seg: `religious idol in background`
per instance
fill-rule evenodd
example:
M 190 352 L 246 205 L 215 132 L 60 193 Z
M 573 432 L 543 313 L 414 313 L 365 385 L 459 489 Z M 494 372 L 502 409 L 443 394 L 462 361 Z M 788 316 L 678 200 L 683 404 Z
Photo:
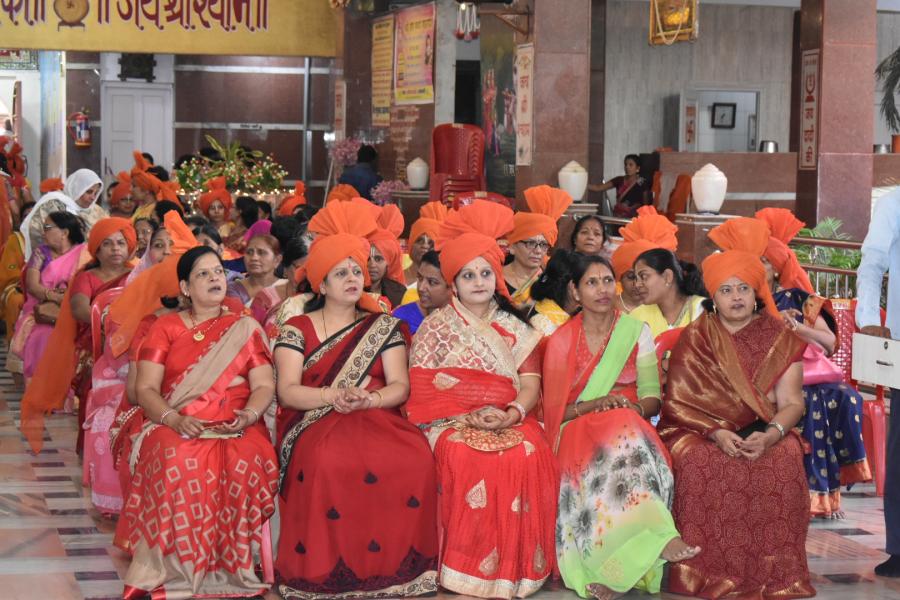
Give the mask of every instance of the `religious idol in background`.
M 698 34 L 698 9 L 697 0 L 651 0 L 650 9 L 649 44 L 654 45 L 670 45 L 678 41 L 695 41 Z

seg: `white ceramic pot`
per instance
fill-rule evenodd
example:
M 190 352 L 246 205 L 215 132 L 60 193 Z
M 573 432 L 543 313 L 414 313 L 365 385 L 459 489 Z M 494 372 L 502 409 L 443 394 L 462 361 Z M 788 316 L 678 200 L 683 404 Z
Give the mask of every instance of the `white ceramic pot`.
M 406 167 L 407 180 L 411 189 L 416 190 L 426 189 L 429 176 L 429 165 L 423 160 L 417 157 L 408 163 Z
M 588 173 L 580 164 L 575 161 L 571 161 L 561 168 L 558 173 L 559 187 L 567 192 L 572 198 L 574 202 L 582 201 L 588 184 Z
M 727 189 L 727 177 L 711 163 L 703 167 L 694 174 L 691 180 L 692 187 L 691 191 L 695 206 L 699 212 L 718 214 L 724 201 Z

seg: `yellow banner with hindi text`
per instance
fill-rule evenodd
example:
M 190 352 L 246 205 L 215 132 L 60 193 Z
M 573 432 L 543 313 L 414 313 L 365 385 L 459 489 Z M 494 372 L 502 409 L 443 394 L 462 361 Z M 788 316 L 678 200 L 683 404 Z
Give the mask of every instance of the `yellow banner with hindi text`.
M 333 57 L 336 53 L 337 14 L 326 0 L 3 0 L 0 4 L 0 45 L 6 48 L 151 53 L 312 56 Z

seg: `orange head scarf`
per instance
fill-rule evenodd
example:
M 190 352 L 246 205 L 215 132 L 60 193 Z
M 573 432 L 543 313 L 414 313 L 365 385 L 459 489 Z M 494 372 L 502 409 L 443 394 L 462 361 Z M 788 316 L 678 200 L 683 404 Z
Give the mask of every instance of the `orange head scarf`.
M 426 235 L 434 241 L 438 236 L 441 224 L 447 217 L 449 210 L 442 202 L 436 201 L 425 203 L 420 209 L 420 218 L 413 223 L 410 230 L 408 241 L 410 245 L 414 244 L 422 235 Z
M 127 243 L 129 254 L 135 250 L 137 242 L 136 232 L 130 220 L 118 217 L 109 217 L 96 222 L 91 229 L 87 245 L 88 250 L 92 257 L 96 259 L 98 250 L 103 242 L 112 235 L 118 232 L 122 233 Z
M 404 218 L 396 205 L 387 205 L 380 208 L 377 219 L 378 229 L 368 236 L 368 240 L 375 246 L 385 259 L 387 266 L 386 277 L 398 283 L 404 284 L 405 280 L 402 263 L 402 249 L 398 239 L 404 228 Z
M 48 178 L 41 181 L 39 186 L 39 190 L 42 195 L 50 192 L 57 191 L 61 191 L 64 189 L 64 185 L 62 179 L 58 177 Z
M 141 320 L 161 307 L 160 297 L 176 297 L 180 295 L 177 273 L 177 264 L 180 257 L 188 250 L 199 245 L 195 237 L 176 211 L 168 211 L 164 217 L 164 226 L 173 241 L 172 253 L 161 262 L 145 270 L 126 286 L 121 296 L 110 305 L 109 319 L 119 325 L 110 338 L 110 345 L 113 355 L 117 357 L 127 352 Z
M 301 181 L 295 183 L 294 194 L 284 199 L 279 206 L 277 213 L 280 216 L 292 216 L 298 207 L 306 205 L 307 201 L 305 195 L 306 185 Z
M 326 199 L 326 205 L 332 201 L 349 201 L 360 196 L 359 192 L 352 186 L 348 184 L 339 184 L 330 190 Z
M 513 244 L 541 234 L 551 246 L 554 246 L 558 238 L 558 231 L 557 222 L 572 202 L 571 196 L 563 190 L 546 185 L 542 185 L 525 189 L 524 194 L 530 212 L 517 212 L 514 216 L 514 229 L 507 237 L 508 243 Z
M 496 292 L 508 298 L 509 294 L 503 275 L 503 267 L 504 253 L 496 240 L 508 234 L 514 226 L 514 219 L 512 210 L 500 204 L 483 200 L 477 200 L 471 204 L 450 213 L 442 225 L 435 246 L 441 253 L 441 270 L 445 281 L 453 283 L 455 277 L 466 264 L 480 256 L 486 259 L 491 266 L 496 278 Z
M 366 287 L 371 283 L 367 267 L 370 250 L 370 244 L 366 237 L 372 235 L 378 227 L 372 212 L 360 210 L 349 203 L 335 202 L 320 210 L 310 221 L 308 227 L 309 231 L 318 234 L 311 245 L 306 265 L 297 274 L 298 279 L 306 278 L 315 294 L 320 293 L 320 287 L 328 273 L 335 265 L 349 257 L 362 268 Z M 381 312 L 380 305 L 368 294 L 364 292 L 358 303 L 361 308 L 373 313 Z
M 157 197 L 161 200 L 167 200 L 175 203 L 183 209 L 185 209 L 177 193 L 181 191 L 181 187 L 177 180 L 174 180 L 166 182 L 160 182 L 160 189 Z
M 753 254 L 759 257 L 763 257 L 770 236 L 768 228 L 765 223 L 757 219 L 746 217 L 738 217 L 729 220 L 709 231 L 708 236 L 722 251 L 739 250 Z
M 63 406 L 76 370 L 75 341 L 78 325 L 72 314 L 71 305 L 72 286 L 68 287 L 61 304 L 59 316 L 51 334 L 46 350 L 37 366 L 34 377 L 29 383 L 21 403 L 21 430 L 36 454 L 42 447 L 44 423 L 44 415 Z M 96 252 L 103 240 L 120 230 L 125 237 L 132 252 L 136 244 L 136 236 L 130 220 L 112 217 L 100 220 L 92 227 L 87 247 L 95 258 Z
M 24 176 L 26 167 L 25 161 L 22 155 L 23 147 L 17 142 L 13 142 L 9 150 L 6 154 L 7 162 L 11 177 L 10 184 L 17 189 L 22 189 L 28 187 L 28 183 Z
M 120 201 L 131 194 L 131 177 L 128 172 L 122 171 L 117 176 L 118 184 L 114 187 L 110 197 L 110 205 L 114 207 L 119 205 Z
M 766 208 L 757 212 L 755 216 L 767 224 L 771 233 L 765 253 L 765 256 L 778 274 L 779 283 L 784 289 L 798 288 L 810 293 L 815 292 L 807 273 L 800 264 L 794 251 L 787 245 L 799 232 L 806 225 L 787 209 L 779 208 Z
M 217 201 L 221 202 L 225 210 L 225 219 L 228 220 L 233 203 L 232 198 L 226 187 L 226 179 L 223 175 L 209 180 L 204 184 L 207 191 L 199 196 L 199 205 L 202 212 L 209 218 L 209 210 L 213 202 Z
M 638 216 L 625 226 L 618 230 L 624 241 L 612 254 L 611 260 L 616 278 L 620 279 L 628 271 L 632 269 L 638 256 L 648 250 L 659 248 L 667 249 L 673 252 L 677 249 L 677 227 L 664 216 L 659 214 L 653 206 L 645 206 L 638 209 Z
M 741 250 L 728 250 L 712 254 L 703 261 L 702 268 L 704 284 L 711 296 L 715 295 L 720 285 L 731 277 L 735 277 L 753 287 L 757 297 L 763 301 L 769 314 L 775 317 L 779 317 L 779 313 L 776 307 L 767 282 L 765 268 L 757 254 Z
M 154 175 L 146 171 L 151 166 L 142 155 L 140 151 L 136 150 L 133 153 L 135 164 L 130 173 L 132 184 L 158 196 L 161 192 L 163 182 Z

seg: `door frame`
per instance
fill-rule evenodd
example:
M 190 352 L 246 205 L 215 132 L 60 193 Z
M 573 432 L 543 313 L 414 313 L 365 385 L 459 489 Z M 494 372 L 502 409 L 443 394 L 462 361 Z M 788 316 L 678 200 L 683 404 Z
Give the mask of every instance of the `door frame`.
M 101 129 L 101 179 L 108 182 L 116 179 L 116 174 L 109 165 L 111 135 L 107 133 L 111 129 L 112 121 L 109 111 L 109 93 L 118 90 L 128 90 L 165 92 L 165 122 L 161 127 L 166 133 L 165 148 L 165 156 L 155 156 L 156 164 L 163 166 L 170 165 L 174 160 L 174 124 L 175 120 L 174 109 L 174 86 L 170 83 L 153 83 L 139 82 L 101 81 L 100 98 L 100 111 L 102 116 Z

